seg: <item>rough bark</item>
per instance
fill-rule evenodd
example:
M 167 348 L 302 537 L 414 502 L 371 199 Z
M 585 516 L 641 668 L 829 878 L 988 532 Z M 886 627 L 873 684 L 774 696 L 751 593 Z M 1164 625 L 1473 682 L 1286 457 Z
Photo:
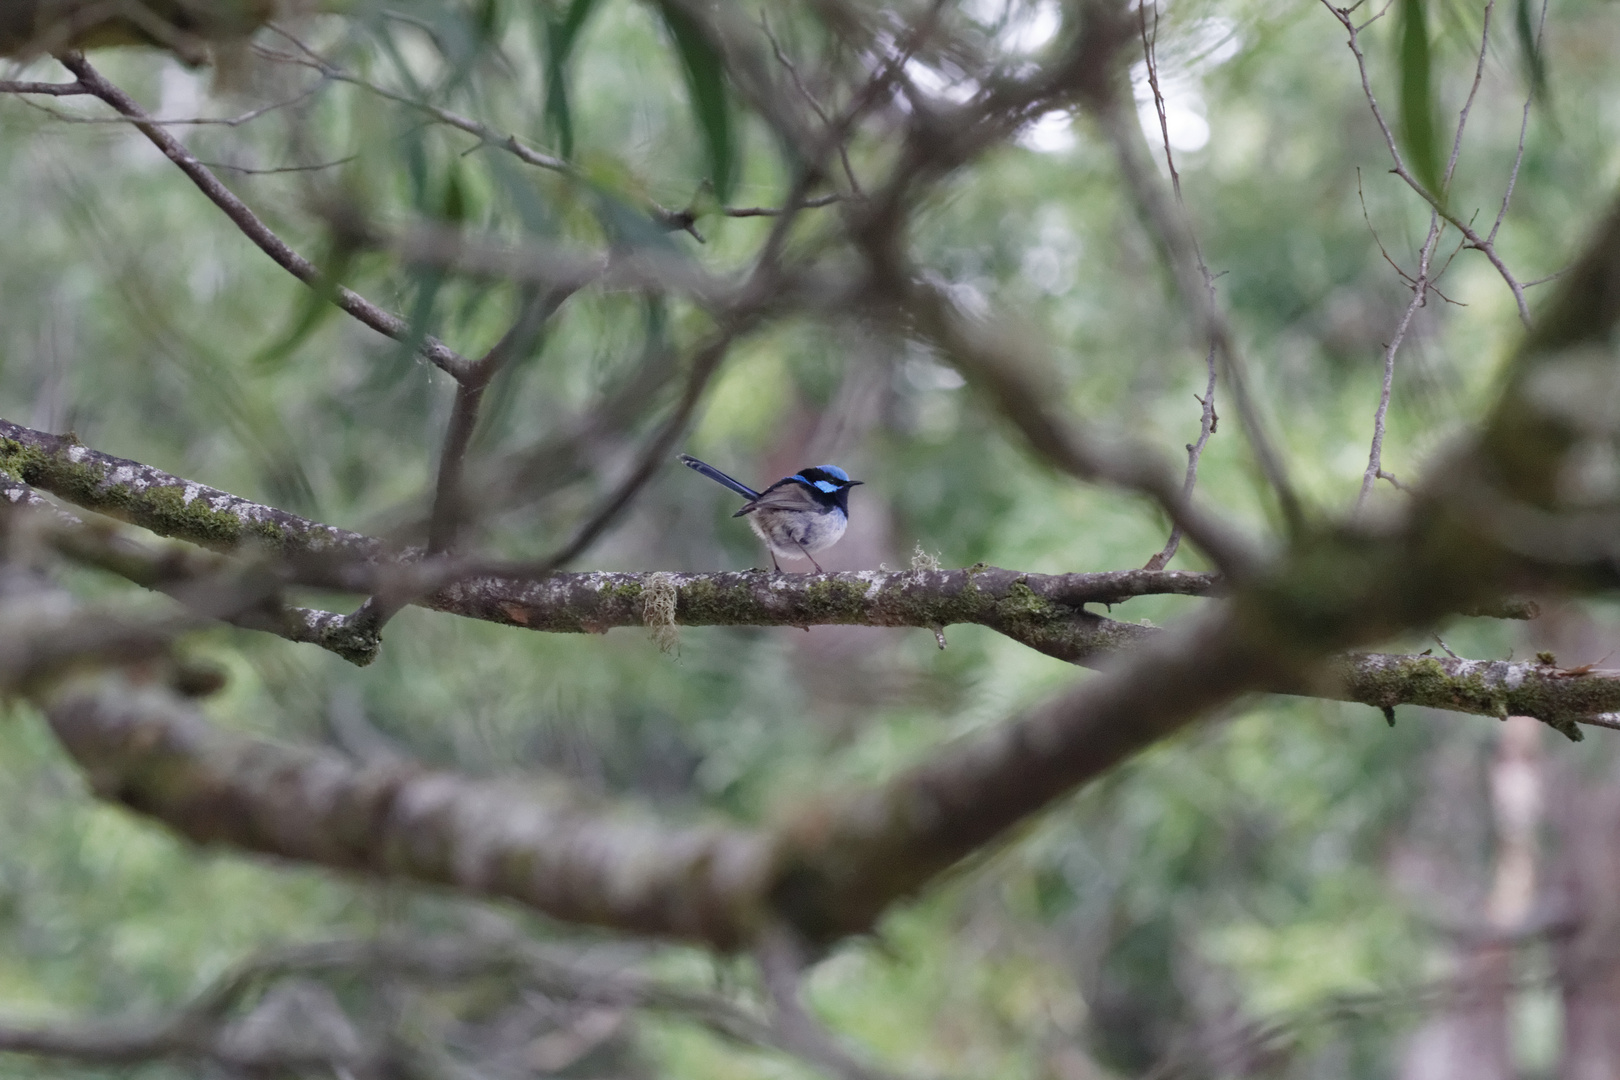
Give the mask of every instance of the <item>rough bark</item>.
M 729 946 L 741 944 L 757 925 L 770 863 L 769 847 L 756 835 L 722 826 L 679 827 L 589 804 L 576 793 L 530 779 L 480 780 L 405 764 L 356 765 L 329 752 L 283 746 L 217 729 L 186 704 L 160 692 L 115 681 L 66 688 L 47 711 L 52 729 L 85 771 L 95 793 L 156 818 L 197 843 L 226 845 L 337 868 L 448 886 L 470 894 L 511 898 L 560 919 Z

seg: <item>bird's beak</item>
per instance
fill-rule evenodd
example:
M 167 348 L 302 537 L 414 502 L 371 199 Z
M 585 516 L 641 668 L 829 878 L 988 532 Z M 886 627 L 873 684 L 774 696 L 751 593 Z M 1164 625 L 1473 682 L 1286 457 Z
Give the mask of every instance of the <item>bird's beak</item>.
M 849 487 L 858 486 L 864 484 L 864 481 L 853 480 L 849 481 L 845 484 L 846 488 Z

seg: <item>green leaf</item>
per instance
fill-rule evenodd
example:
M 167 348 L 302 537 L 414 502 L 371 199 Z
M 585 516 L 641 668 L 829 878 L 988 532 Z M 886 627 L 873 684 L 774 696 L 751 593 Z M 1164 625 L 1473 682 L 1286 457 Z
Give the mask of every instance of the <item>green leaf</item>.
M 574 150 L 574 130 L 567 89 L 569 60 L 580 33 L 597 0 L 572 0 L 561 20 L 551 19 L 546 20 L 547 83 L 544 112 L 547 128 L 555 137 L 559 155 L 565 159 L 572 158 Z
M 1399 0 L 1400 140 L 1407 159 L 1420 182 L 1436 197 L 1442 196 L 1439 147 L 1432 86 L 1431 50 L 1427 26 L 1425 0 Z
M 445 221 L 459 225 L 465 223 L 474 216 L 472 208 L 473 200 L 463 175 L 463 165 L 458 159 L 449 168 L 442 199 L 440 215 Z
M 499 0 L 480 0 L 474 19 L 476 32 L 481 42 L 491 44 L 498 42 L 502 27 L 504 12 Z
M 723 203 L 729 199 L 736 177 L 738 163 L 735 131 L 723 63 L 720 56 L 693 20 L 675 4 L 665 0 L 660 0 L 659 8 L 675 43 L 687 81 L 696 120 L 704 136 L 709 157 L 710 177 L 717 199 Z
M 1546 95 L 1546 76 L 1545 59 L 1539 46 L 1532 11 L 1533 0 L 1516 0 L 1515 19 L 1516 37 L 1525 62 L 1534 96 L 1540 99 Z
M 326 250 L 316 261 L 321 275 L 315 284 L 300 295 L 295 312 L 287 328 L 280 336 L 251 358 L 250 365 L 253 370 L 261 372 L 277 368 L 310 338 L 318 328 L 337 313 L 336 301 L 339 288 L 353 270 L 358 252 L 353 246 L 333 240 L 328 243 Z

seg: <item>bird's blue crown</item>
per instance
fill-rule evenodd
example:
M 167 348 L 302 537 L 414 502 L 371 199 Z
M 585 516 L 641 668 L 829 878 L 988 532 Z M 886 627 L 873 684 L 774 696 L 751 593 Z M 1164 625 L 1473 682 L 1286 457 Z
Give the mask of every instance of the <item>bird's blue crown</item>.
M 798 480 L 823 492 L 830 494 L 850 484 L 850 478 L 845 471 L 835 465 L 821 465 L 801 470 L 789 479 Z

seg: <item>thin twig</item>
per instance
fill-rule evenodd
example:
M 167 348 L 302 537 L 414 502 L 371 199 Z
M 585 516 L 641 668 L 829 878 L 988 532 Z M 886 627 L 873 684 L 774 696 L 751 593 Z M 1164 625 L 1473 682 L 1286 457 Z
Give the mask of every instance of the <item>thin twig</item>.
M 383 98 L 427 114 L 440 122 L 477 138 L 479 142 L 475 149 L 486 147 L 501 150 L 532 166 L 572 176 L 577 172 L 572 164 L 563 159 L 535 149 L 519 141 L 515 134 L 499 132 L 482 122 L 389 89 L 339 68 L 284 28 L 272 24 L 270 28 L 296 46 L 303 55 L 295 55 L 259 47 L 254 50 L 265 58 L 312 68 L 331 80 L 355 86 Z M 654 207 L 654 218 L 671 230 L 692 231 L 697 215 L 693 210 L 675 211 Z M 718 212 L 727 217 L 740 218 L 782 215 L 783 209 L 756 207 L 721 207 Z M 803 200 L 800 209 L 830 206 L 841 198 L 838 194 Z
M 320 171 L 341 166 L 355 161 L 359 155 L 350 155 L 339 159 L 316 164 L 259 168 L 220 162 L 201 162 L 205 167 L 216 171 L 221 170 L 256 176 Z
M 514 134 L 501 134 L 481 122 L 443 108 L 388 89 L 337 67 L 286 29 L 273 23 L 267 27 L 294 45 L 302 55 L 294 55 L 255 45 L 254 51 L 267 59 L 304 66 L 318 71 L 328 79 L 356 86 L 375 95 L 430 115 L 440 122 L 478 138 L 482 144 L 502 149 L 528 164 L 553 171 L 574 174 L 574 167 L 564 159 L 538 151 L 520 142 Z
M 774 927 L 763 934 L 756 956 L 762 982 L 773 1006 L 771 1027 L 781 1045 L 840 1080 L 883 1080 L 890 1075 L 856 1060 L 806 1007 L 802 999 L 803 972 L 807 965 L 807 951 L 792 930 L 785 927 Z
M 1442 177 L 1442 193 L 1448 189 L 1459 157 L 1465 129 L 1471 109 L 1481 83 L 1489 45 L 1489 34 L 1495 0 L 1487 0 L 1484 10 L 1482 36 L 1474 77 L 1469 92 L 1461 109 L 1448 162 Z
M 90 95 L 92 92 L 79 81 L 64 83 L 13 81 L 0 80 L 0 93 L 62 97 Z
M 1404 282 L 1411 284 L 1414 280 L 1389 254 L 1370 219 L 1370 215 L 1365 200 L 1360 169 L 1358 165 L 1356 172 L 1358 183 L 1358 198 L 1363 213 L 1364 221 L 1384 260 L 1398 275 Z
M 761 29 L 771 45 L 776 60 L 787 71 L 792 82 L 799 93 L 827 129 L 833 129 L 833 122 L 819 102 L 804 83 L 795 65 L 786 55 L 778 40 L 771 31 L 766 15 L 762 10 L 760 17 Z M 852 167 L 847 148 L 847 138 L 844 132 L 840 132 L 837 148 L 843 170 L 852 192 L 858 198 L 864 198 L 864 193 Z
M 545 294 L 525 293 L 517 318 L 498 342 L 474 364 L 467 377 L 458 382 L 452 412 L 443 443 L 428 526 L 427 556 L 431 559 L 449 550 L 465 515 L 461 489 L 465 457 L 477 424 L 481 402 L 487 388 L 505 365 L 528 351 L 547 320 L 574 290 L 558 289 Z M 375 592 L 345 619 L 346 626 L 370 640 L 379 640 L 383 626 L 425 589 L 409 574 L 402 583 Z
M 142 108 L 122 90 L 104 78 L 80 53 L 67 53 L 58 58 L 95 95 L 128 119 L 155 145 L 264 252 L 295 277 L 313 289 L 330 291 L 334 304 L 367 326 L 397 341 L 415 341 L 416 335 L 408 321 L 383 309 L 343 285 L 328 281 L 317 266 L 292 249 L 171 134 L 150 122 Z M 470 361 L 430 335 L 422 337 L 418 349 L 422 356 L 458 380 L 470 368 Z
M 1515 157 L 1500 209 L 1487 238 L 1487 242 L 1493 243 L 1509 209 L 1524 156 L 1528 122 L 1536 88 L 1532 85 L 1522 109 L 1521 124 Z M 1541 48 L 1547 10 L 1547 0 L 1543 0 L 1539 15 L 1534 47 L 1539 52 Z M 1545 278 L 1531 284 L 1539 284 L 1551 278 Z
M 1383 377 L 1380 400 L 1375 412 L 1373 437 L 1367 466 L 1357 499 L 1357 509 L 1361 507 L 1378 478 L 1383 475 L 1381 454 L 1386 431 L 1386 416 L 1391 399 L 1396 357 L 1418 308 L 1423 306 L 1430 287 L 1429 268 L 1441 231 L 1438 215 L 1431 212 L 1429 231 L 1420 251 L 1417 274 L 1411 280 L 1412 296 L 1385 348 Z
M 1216 349 L 1213 341 L 1206 354 L 1207 382 L 1203 398 L 1193 395 L 1202 407 L 1200 431 L 1196 442 L 1186 445 L 1188 460 L 1182 491 L 1183 499 L 1189 501 L 1196 485 L 1198 465 L 1205 448 L 1218 423 L 1214 400 L 1217 378 Z M 1161 570 L 1178 551 L 1183 532 L 1181 522 L 1174 522 L 1164 547 L 1145 564 L 1145 570 Z
M 1493 238 L 1483 237 L 1450 210 L 1441 196 L 1428 191 L 1406 166 L 1392 131 L 1372 90 L 1365 56 L 1360 46 L 1358 29 L 1350 18 L 1347 10 L 1334 7 L 1330 0 L 1320 0 L 1348 32 L 1347 44 L 1356 59 L 1364 94 L 1391 156 L 1394 173 L 1431 206 L 1435 213 L 1458 230 L 1466 239 L 1469 247 L 1479 250 L 1498 272 L 1513 294 L 1522 323 L 1529 327 L 1531 319 L 1523 285 L 1517 280 L 1495 249 Z
M 1194 311 L 1194 326 L 1215 349 L 1227 378 L 1243 431 L 1261 471 L 1275 495 L 1288 528 L 1296 533 L 1303 527 L 1304 515 L 1285 463 L 1261 419 L 1257 405 L 1247 385 L 1247 369 L 1224 314 L 1215 298 L 1212 274 L 1205 263 L 1183 208 L 1165 193 L 1151 162 L 1151 154 L 1133 108 L 1124 108 L 1121 99 L 1129 100 L 1129 95 L 1116 90 L 1091 102 L 1092 108 L 1113 149 L 1126 186 L 1185 303 Z M 1177 504 L 1184 508 L 1190 504 L 1178 498 Z M 1209 407 L 1212 428 L 1215 409 Z
M 291 98 L 267 104 L 233 117 L 221 118 L 197 117 L 169 118 L 143 117 L 144 122 L 161 127 L 212 126 L 238 127 L 270 113 L 304 101 L 324 87 L 328 82 L 324 79 Z M 56 119 L 65 123 L 89 125 L 122 125 L 132 123 L 134 118 L 122 115 L 112 117 L 78 116 L 55 110 L 45 106 L 34 106 Z M 60 85 L 79 87 L 75 94 L 97 96 L 96 92 L 83 86 L 81 82 Z
M 1167 111 L 1157 72 L 1156 45 L 1160 14 L 1155 1 L 1151 37 L 1148 31 L 1145 7 L 1138 5 L 1139 23 L 1148 78 L 1158 116 L 1166 161 L 1178 207 L 1184 216 L 1187 212 L 1181 189 L 1179 174 L 1174 163 L 1168 128 Z M 1201 405 L 1200 433 L 1195 442 L 1186 446 L 1188 458 L 1183 487 L 1183 499 L 1189 501 L 1196 485 L 1198 465 L 1203 452 L 1218 423 L 1215 401 L 1217 385 L 1217 340 L 1212 336 L 1206 354 L 1207 379 L 1204 397 L 1194 397 Z M 1145 568 L 1153 570 L 1162 569 L 1177 553 L 1182 536 L 1181 523 L 1174 522 L 1164 547 L 1145 564 Z M 1212 308 L 1215 303 L 1213 279 L 1203 259 L 1195 236 L 1191 239 Z
M 504 366 L 528 350 L 543 326 L 569 293 L 559 291 L 542 296 L 530 294 L 521 301 L 519 314 L 499 341 L 475 363 L 468 377 L 458 385 L 456 397 L 441 452 L 434 504 L 429 521 L 427 554 L 437 555 L 450 549 L 463 514 L 459 492 L 463 462 L 477 423 L 482 394 Z
M 1525 283 L 1525 287 L 1528 288 L 1548 283 L 1561 277 L 1569 271 L 1573 267 L 1567 267 L 1543 277 Z
M 746 328 L 740 321 L 718 333 L 697 352 L 676 406 L 645 445 L 627 474 L 565 543 L 549 554 L 531 562 L 479 567 L 471 573 L 528 578 L 542 577 L 565 565 L 584 551 L 599 538 L 667 460 L 686 429 L 705 391 L 734 340 Z M 469 576 L 464 570 L 456 576 Z
M 1174 163 L 1168 128 L 1167 109 L 1158 78 L 1156 55 L 1156 43 L 1159 24 L 1159 14 L 1156 0 L 1153 5 L 1153 21 L 1151 38 L 1149 34 L 1145 6 L 1138 4 L 1140 29 L 1147 75 L 1159 121 L 1165 157 L 1177 202 L 1184 207 L 1179 174 Z
M 764 217 L 776 217 L 784 213 L 784 209 L 763 207 L 723 207 L 721 213 L 725 216 L 735 218 Z M 805 199 L 797 209 L 810 209 L 828 206 L 841 200 L 842 196 L 836 193 Z
M 1417 310 L 1425 304 L 1428 291 L 1432 289 L 1446 301 L 1452 302 L 1432 284 L 1449 268 L 1451 258 L 1431 280 L 1430 270 L 1433 256 L 1444 229 L 1439 213 L 1431 210 L 1428 233 L 1420 249 L 1416 275 L 1408 275 L 1396 268 L 1412 290 L 1412 296 L 1385 348 L 1383 376 L 1379 403 L 1375 411 L 1373 434 L 1368 461 L 1355 505 L 1360 510 L 1379 477 L 1387 478 L 1399 488 L 1399 482 L 1383 470 L 1381 456 L 1386 430 L 1387 413 L 1391 398 L 1396 358 Z M 1489 45 L 1489 35 L 1495 0 L 1487 0 L 1483 14 L 1483 28 L 1473 81 L 1459 113 L 1450 154 L 1441 181 L 1442 194 L 1448 190 L 1458 162 L 1468 120 L 1481 83 Z M 1363 213 L 1371 230 L 1364 199 L 1361 195 Z M 1358 195 L 1362 194 L 1358 169 Z M 1394 265 L 1385 251 L 1384 258 Z

